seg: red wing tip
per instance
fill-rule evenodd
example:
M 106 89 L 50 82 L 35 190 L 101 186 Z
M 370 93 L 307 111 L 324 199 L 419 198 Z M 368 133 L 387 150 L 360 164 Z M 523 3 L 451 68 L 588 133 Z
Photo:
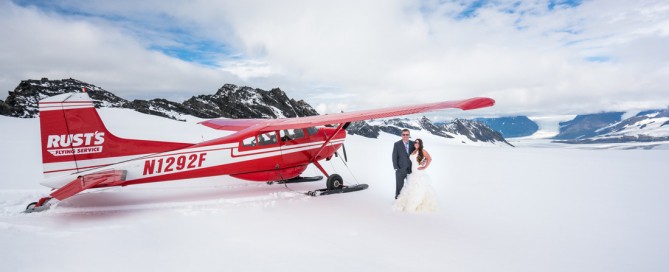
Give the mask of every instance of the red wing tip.
M 480 109 L 478 108 L 490 107 L 494 105 L 495 104 L 495 100 L 490 98 L 484 97 L 475 97 L 477 98 L 472 98 L 464 101 L 458 105 L 458 108 L 465 110 Z

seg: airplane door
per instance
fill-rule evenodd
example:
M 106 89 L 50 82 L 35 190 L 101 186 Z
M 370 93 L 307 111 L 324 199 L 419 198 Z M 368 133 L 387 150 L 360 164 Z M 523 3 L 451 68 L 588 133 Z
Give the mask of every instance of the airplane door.
M 310 157 L 308 151 L 310 147 L 307 137 L 305 137 L 305 130 L 300 128 L 301 129 L 292 129 L 282 130 L 279 132 L 280 136 L 280 140 L 282 160 L 284 169 L 285 168 L 306 165 L 309 163 Z
M 241 140 L 237 152 L 233 152 L 232 156 L 239 159 L 239 163 L 236 163 L 233 176 L 248 180 L 265 181 L 274 181 L 282 179 L 281 174 L 279 170 L 282 166 L 279 143 L 277 136 L 276 131 L 272 131 L 263 133 Z

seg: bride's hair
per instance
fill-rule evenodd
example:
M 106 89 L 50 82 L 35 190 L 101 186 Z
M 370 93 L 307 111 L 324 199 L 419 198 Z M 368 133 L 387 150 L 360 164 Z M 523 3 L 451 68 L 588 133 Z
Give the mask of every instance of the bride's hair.
M 418 152 L 417 157 L 417 161 L 419 166 L 424 158 L 423 149 L 423 141 L 419 138 L 417 138 L 414 142 L 419 144 L 419 147 L 417 149 Z

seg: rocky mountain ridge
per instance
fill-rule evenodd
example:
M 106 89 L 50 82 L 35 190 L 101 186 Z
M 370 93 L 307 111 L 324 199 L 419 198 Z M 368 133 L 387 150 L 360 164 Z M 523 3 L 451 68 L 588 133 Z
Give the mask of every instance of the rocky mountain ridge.
M 0 114 L 10 116 L 22 118 L 35 118 L 39 115 L 38 101 L 47 97 L 65 93 L 86 91 L 93 100 L 96 107 L 130 108 L 143 113 L 184 121 L 187 115 L 208 119 L 221 117 L 230 118 L 286 118 L 319 115 L 309 104 L 302 100 L 297 101 L 288 97 L 285 92 L 277 88 L 267 91 L 255 88 L 225 84 L 213 94 L 207 95 L 197 95 L 181 103 L 159 98 L 150 100 L 126 100 L 100 87 L 74 79 L 52 80 L 43 77 L 41 80 L 24 80 L 12 91 L 4 102 L 0 100 Z M 347 129 L 348 133 L 373 138 L 378 137 L 381 131 L 399 136 L 402 129 L 407 128 L 413 130 L 425 130 L 435 135 L 446 138 L 453 138 L 457 135 L 461 135 L 474 142 L 504 143 L 510 145 L 499 133 L 479 122 L 459 119 L 447 124 L 438 125 L 433 123 L 426 116 L 416 120 L 401 118 L 385 120 L 354 122 Z
M 302 100 L 296 101 L 287 97 L 286 93 L 278 88 L 267 91 L 244 86 L 240 87 L 232 84 L 225 84 L 212 95 L 201 95 L 195 96 L 181 103 L 171 101 L 164 99 L 140 100 L 129 101 L 99 87 L 91 84 L 74 79 L 52 80 L 44 78 L 40 80 L 23 80 L 14 90 L 9 92 L 9 96 L 0 106 L 0 114 L 10 116 L 24 118 L 34 118 L 38 116 L 38 101 L 50 96 L 72 92 L 81 92 L 84 87 L 94 102 L 96 107 L 130 108 L 140 112 L 184 121 L 183 115 L 189 115 L 201 118 L 276 118 L 318 115 L 317 111 L 308 104 Z
M 580 115 L 568 122 L 564 122 L 560 123 L 560 133 L 556 138 L 556 142 L 577 144 L 598 143 L 648 142 L 654 142 L 669 141 L 669 107 L 668 109 L 650 110 L 641 112 L 630 118 L 622 119 L 624 113 L 620 112 L 615 112 L 585 115 Z M 576 137 L 564 137 L 571 134 Z
M 473 142 L 502 143 L 510 146 L 514 146 L 507 142 L 500 133 L 492 129 L 483 123 L 471 120 L 461 119 L 456 119 L 450 122 L 436 124 L 424 116 L 418 119 L 400 118 L 355 122 L 351 124 L 347 130 L 348 134 L 359 135 L 370 138 L 377 138 L 380 132 L 384 132 L 398 136 L 400 136 L 402 129 L 408 129 L 414 131 L 419 131 L 424 130 L 434 135 L 451 139 L 459 136 L 463 136 Z
M 625 119 L 625 112 L 606 112 L 578 115 L 572 119 L 564 121 L 559 123 L 559 133 L 552 138 L 554 142 L 563 143 L 585 144 L 590 143 L 614 143 L 637 142 L 657 142 L 669 140 L 669 108 L 642 111 L 631 117 Z M 514 117 L 480 118 L 474 119 L 482 121 L 491 128 L 501 133 L 506 138 L 529 136 L 538 131 L 538 124 L 523 115 Z

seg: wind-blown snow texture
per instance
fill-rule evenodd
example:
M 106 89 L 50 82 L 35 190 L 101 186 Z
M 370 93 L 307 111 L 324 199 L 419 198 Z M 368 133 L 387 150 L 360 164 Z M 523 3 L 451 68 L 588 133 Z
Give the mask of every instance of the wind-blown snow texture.
M 0 164 L 0 262 L 4 271 L 515 271 L 661 271 L 669 267 L 669 197 L 669 183 L 664 172 L 669 156 L 668 150 L 596 150 L 514 147 L 468 142 L 462 144 L 463 138 L 446 139 L 421 131 L 413 132 L 413 138 L 421 137 L 434 160 L 428 170 L 438 195 L 440 212 L 427 214 L 393 212 L 394 180 L 390 157 L 392 145 L 399 137 L 382 132 L 377 140 L 350 135 L 346 143 L 351 173 L 339 161 L 325 162 L 324 166 L 341 174 L 347 182 L 369 183 L 369 190 L 347 194 L 308 198 L 300 192 L 324 187 L 322 182 L 285 186 L 246 182 L 227 177 L 221 177 L 114 188 L 92 191 L 70 198 L 45 213 L 22 214 L 25 205 L 50 192 L 38 185 L 41 170 L 38 119 L 22 119 L 0 116 L 0 150 L 13 156 Z M 222 133 L 201 127 L 192 121 L 180 122 L 123 109 L 103 109 L 99 112 L 111 131 L 123 137 L 208 139 Z M 305 175 L 318 175 L 316 170 L 308 169 Z

